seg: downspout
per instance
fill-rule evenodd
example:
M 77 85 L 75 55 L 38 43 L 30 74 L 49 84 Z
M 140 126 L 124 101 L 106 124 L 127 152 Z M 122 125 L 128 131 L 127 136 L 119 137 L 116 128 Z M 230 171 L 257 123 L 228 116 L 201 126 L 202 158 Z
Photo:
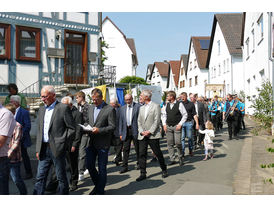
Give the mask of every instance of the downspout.
M 272 97 L 273 103 L 274 101 L 274 89 L 273 85 L 274 79 L 274 60 L 273 55 L 272 53 L 274 49 L 273 46 L 273 35 L 272 37 L 273 33 L 272 34 L 273 30 L 273 26 L 272 17 L 273 13 L 271 12 L 268 13 L 269 30 L 268 40 L 269 50 L 268 49 L 269 53 L 269 60 L 270 60 L 272 64 L 271 63 L 272 67 Z M 274 111 L 272 111 L 273 120 L 272 125 L 272 135 L 274 135 Z M 272 104 L 272 108 L 274 107 L 274 103 Z M 269 68 L 269 72 L 271 69 L 271 68 Z M 269 73 L 270 75 L 270 72 Z

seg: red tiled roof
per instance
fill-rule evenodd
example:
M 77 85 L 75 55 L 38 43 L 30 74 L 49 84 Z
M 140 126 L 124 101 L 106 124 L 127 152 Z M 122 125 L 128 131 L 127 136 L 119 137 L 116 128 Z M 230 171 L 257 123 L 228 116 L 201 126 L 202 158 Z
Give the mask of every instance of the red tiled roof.
M 156 66 L 161 77 L 168 77 L 169 64 L 168 63 L 160 62 L 154 62 L 154 63 L 151 74 L 150 79 L 154 71 L 154 69 Z
M 208 49 L 201 49 L 200 40 L 210 40 L 210 36 L 206 37 L 193 37 L 191 38 L 193 43 L 194 48 L 197 60 L 198 65 L 200 69 L 202 69 L 206 68 L 206 64 L 208 53 Z
M 169 61 L 171 68 L 173 75 L 174 73 L 174 79 L 175 85 L 177 88 L 178 84 L 180 71 L 180 61 Z

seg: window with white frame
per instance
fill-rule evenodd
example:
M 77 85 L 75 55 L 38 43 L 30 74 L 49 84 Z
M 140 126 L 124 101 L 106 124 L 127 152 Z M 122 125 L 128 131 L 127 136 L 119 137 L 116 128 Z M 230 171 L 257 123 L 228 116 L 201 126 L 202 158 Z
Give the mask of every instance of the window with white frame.
M 226 71 L 226 61 L 224 59 L 223 64 L 223 73 L 227 72 Z
M 259 40 L 260 38 L 258 45 L 260 42 L 262 38 L 263 40 L 263 13 L 258 20 L 257 22 L 258 26 Z
M 217 41 L 218 50 L 218 54 L 219 56 L 221 52 L 220 49 L 220 40 Z
M 246 56 L 248 59 L 249 55 L 249 39 L 248 37 L 245 43 L 246 45 Z
M 221 73 L 221 65 L 219 63 L 218 68 L 218 74 L 220 77 Z
M 198 60 L 194 59 L 194 68 L 198 67 L 197 66 L 197 61 Z
M 0 59 L 10 59 L 10 30 L 11 26 L 6 24 L 1 24 L 0 22 Z
M 214 72 L 213 73 L 215 79 L 216 76 L 216 67 L 214 67 Z
M 254 28 L 251 32 L 252 36 L 252 52 L 254 52 L 255 48 L 255 37 Z
M 192 62 L 190 62 L 190 70 L 192 70 Z
M 189 87 L 192 87 L 192 78 L 190 78 L 189 81 Z

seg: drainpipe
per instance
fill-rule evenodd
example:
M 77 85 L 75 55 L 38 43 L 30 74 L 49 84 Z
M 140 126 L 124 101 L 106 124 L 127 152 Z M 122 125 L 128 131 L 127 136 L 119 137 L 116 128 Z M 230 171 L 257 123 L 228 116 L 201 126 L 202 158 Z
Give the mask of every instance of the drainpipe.
M 271 12 L 268 13 L 269 30 L 268 40 L 269 50 L 269 60 L 271 61 L 272 69 L 272 97 L 273 103 L 274 101 L 274 85 L 273 87 L 274 79 L 274 66 L 273 49 L 274 51 L 273 44 L 273 26 L 272 17 L 273 13 Z M 273 118 L 272 129 L 272 135 L 274 135 L 274 111 L 272 111 Z M 274 103 L 272 104 L 272 108 L 274 107 Z M 271 69 L 270 67 L 269 72 Z

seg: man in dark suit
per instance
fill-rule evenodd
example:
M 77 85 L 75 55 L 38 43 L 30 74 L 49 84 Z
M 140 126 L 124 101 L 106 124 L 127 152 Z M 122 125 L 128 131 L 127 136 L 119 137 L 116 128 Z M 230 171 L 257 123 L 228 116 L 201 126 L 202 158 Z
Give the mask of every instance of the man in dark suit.
M 199 127 L 202 131 L 203 130 L 205 129 L 205 124 L 207 120 L 206 113 L 206 111 L 204 105 L 201 101 L 197 101 L 198 97 L 198 95 L 196 94 L 191 94 L 190 97 L 192 103 L 193 101 L 195 108 L 196 112 L 198 117 Z M 203 142 L 204 134 L 202 134 L 198 133 L 198 130 L 196 130 L 196 121 L 193 127 L 194 133 L 193 131 L 194 141 L 194 148 L 198 147 L 197 146 L 197 145 L 201 145 L 202 140 Z M 199 138 L 197 141 L 197 137 L 199 136 Z
M 32 144 L 30 134 L 31 127 L 31 123 L 30 118 L 29 111 L 25 109 L 20 106 L 21 98 L 19 95 L 13 95 L 11 96 L 10 97 L 10 102 L 15 105 L 16 108 L 15 119 L 18 122 L 22 125 L 22 129 L 21 148 L 21 153 L 23 161 L 26 174 L 27 175 L 23 178 L 26 179 L 30 179 L 33 177 L 31 165 L 29 156 L 27 150 L 27 148 L 31 146 Z
M 117 98 L 114 98 L 110 100 L 110 105 L 115 109 L 116 113 L 116 125 L 111 142 L 111 145 L 114 146 L 115 155 L 115 159 L 112 161 L 117 165 L 115 166 L 119 166 L 121 161 L 122 161 L 122 152 L 123 144 L 120 138 L 119 132 L 119 128 L 120 110 L 121 108 L 118 102 Z
M 70 186 L 69 190 L 74 192 L 77 188 L 79 172 L 78 171 L 78 165 L 79 147 L 81 139 L 81 128 L 78 124 L 83 124 L 83 118 L 82 113 L 80 113 L 76 107 L 72 104 L 73 99 L 69 96 L 66 96 L 62 98 L 61 102 L 64 104 L 68 105 L 72 112 L 72 116 L 75 123 L 75 130 L 68 129 L 68 133 L 67 138 L 68 139 L 66 158 L 68 163 L 68 167 L 70 171 Z M 50 178 L 50 180 L 46 188 L 46 192 L 47 191 L 55 193 L 58 186 L 58 182 L 54 168 L 52 168 Z
M 40 107 L 38 115 L 37 137 L 36 146 L 36 156 L 39 161 L 38 166 L 36 180 L 33 193 L 34 195 L 39 194 L 44 194 L 48 173 L 52 163 L 54 164 L 59 186 L 58 194 L 69 194 L 69 187 L 66 174 L 66 166 L 65 159 L 67 143 L 67 137 L 68 129 L 75 130 L 75 124 L 73 120 L 71 111 L 68 106 L 57 101 L 54 88 L 51 86 L 44 86 L 41 91 L 41 98 L 45 105 Z
M 98 194 L 101 195 L 105 193 L 104 189 L 106 184 L 107 178 L 107 168 L 106 168 L 108 160 L 108 153 L 110 146 L 112 135 L 114 131 L 115 127 L 115 120 L 116 116 L 115 109 L 103 101 L 103 96 L 101 90 L 97 88 L 92 90 L 91 95 L 93 103 L 89 108 L 88 113 L 88 119 L 89 124 L 92 128 L 89 135 L 90 136 L 89 147 L 86 148 L 86 166 L 89 172 L 91 178 L 95 186 L 89 195 L 94 195 Z M 97 156 L 98 158 L 98 171 L 95 165 Z
M 137 169 L 139 169 L 139 147 L 137 137 L 138 139 L 138 118 L 140 106 L 140 104 L 133 102 L 133 98 L 131 94 L 126 94 L 124 98 L 126 103 L 126 105 L 122 106 L 121 109 L 120 117 L 119 128 L 120 137 L 123 142 L 123 163 L 122 167 L 123 167 L 120 173 L 124 173 L 128 171 L 128 160 L 130 151 L 131 141 L 133 141 L 136 154 L 137 162 Z

